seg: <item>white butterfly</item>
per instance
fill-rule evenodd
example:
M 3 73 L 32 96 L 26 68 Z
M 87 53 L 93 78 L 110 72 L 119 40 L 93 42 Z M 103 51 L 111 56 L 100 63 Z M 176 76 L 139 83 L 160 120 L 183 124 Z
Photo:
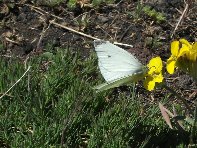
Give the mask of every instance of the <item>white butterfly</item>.
M 98 57 L 98 63 L 101 73 L 106 81 L 106 83 L 102 84 L 93 88 L 97 90 L 97 92 L 120 86 L 121 85 L 126 83 L 135 81 L 140 79 L 143 75 L 144 70 L 144 66 L 131 54 L 125 50 L 113 44 L 108 41 L 99 40 L 95 40 L 94 42 L 94 46 Z

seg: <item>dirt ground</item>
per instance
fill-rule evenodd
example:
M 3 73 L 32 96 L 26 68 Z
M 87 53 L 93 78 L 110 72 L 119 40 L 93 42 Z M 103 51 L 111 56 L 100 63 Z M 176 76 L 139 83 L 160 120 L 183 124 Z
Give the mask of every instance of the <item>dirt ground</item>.
M 167 60 L 170 54 L 169 46 L 171 41 L 175 39 L 184 38 L 191 42 L 197 40 L 197 18 L 197 2 L 193 1 L 189 6 L 186 13 L 172 38 L 171 36 L 180 17 L 186 6 L 184 2 L 180 0 L 150 0 L 142 1 L 144 6 L 150 6 L 151 10 L 155 10 L 161 13 L 165 16 L 165 20 L 158 22 L 156 18 L 150 16 L 140 9 L 140 4 L 135 0 L 131 0 L 119 1 L 115 4 L 109 4 L 101 3 L 100 5 L 93 7 L 89 1 L 80 1 L 75 8 L 69 8 L 66 1 L 59 5 L 51 7 L 39 0 L 34 3 L 29 0 L 21 0 L 16 2 L 11 0 L 12 1 L 4 1 L 0 3 L 0 38 L 1 40 L 0 55 L 8 57 L 16 56 L 23 59 L 28 56 L 38 55 L 43 52 L 45 52 L 47 47 L 50 47 L 53 51 L 57 47 L 70 48 L 74 50 L 80 50 L 85 57 L 88 57 L 89 53 L 93 51 L 93 39 L 77 33 L 82 32 L 90 36 L 106 40 L 115 41 L 127 44 L 133 45 L 134 48 L 122 46 L 122 47 L 130 52 L 134 55 L 145 65 L 153 56 L 160 56 L 164 62 Z M 197 92 L 196 83 L 187 75 L 180 71 L 178 74 L 170 76 L 166 81 L 171 86 L 176 89 L 178 93 L 187 99 L 188 103 L 194 106 L 194 101 L 197 96 Z M 149 101 L 155 103 L 161 98 L 165 96 L 166 91 L 157 90 L 151 93 L 147 93 L 141 85 L 137 85 L 136 90 L 140 97 L 144 98 L 144 102 Z M 114 90 L 115 93 L 124 88 L 124 86 Z M 75 29 L 75 33 L 71 29 Z M 172 95 L 172 100 L 175 98 Z M 68 27 L 66 30 L 64 26 Z

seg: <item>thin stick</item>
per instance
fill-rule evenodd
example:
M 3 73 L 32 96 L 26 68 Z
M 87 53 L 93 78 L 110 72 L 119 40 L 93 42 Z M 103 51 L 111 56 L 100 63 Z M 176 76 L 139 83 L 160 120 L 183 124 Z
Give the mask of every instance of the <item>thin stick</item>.
M 187 2 L 184 10 L 182 14 L 179 19 L 178 23 L 177 23 L 173 32 L 171 36 L 171 39 L 175 33 L 175 32 L 177 29 L 185 14 L 187 10 L 189 5 L 188 6 Z
M 48 22 L 50 22 L 50 23 L 62 28 L 63 28 L 70 31 L 83 36 L 96 40 L 99 40 L 99 38 L 94 37 L 90 35 L 88 35 L 82 32 L 77 31 L 71 28 L 65 26 L 57 23 L 53 20 Z
M 20 78 L 7 90 L 0 98 L 0 99 L 4 97 L 6 94 L 7 96 L 7 94 L 15 85 L 21 81 L 21 80 L 26 74 L 30 69 L 30 65 L 28 68 Z
M 26 4 L 24 5 L 31 7 L 33 9 L 35 9 L 33 10 L 40 13 L 42 12 L 42 14 L 44 13 L 52 16 L 58 19 L 62 20 L 64 19 L 60 17 L 50 13 L 38 7 L 32 5 Z M 40 11 L 41 11 L 41 12 L 40 12 Z
M 49 24 L 48 27 L 45 25 L 44 26 L 42 32 L 41 32 L 39 40 L 36 47 L 36 51 L 38 51 L 40 47 L 41 41 L 42 41 L 44 36 L 46 32 L 50 27 L 51 24 Z
M 82 32 L 80 32 L 68 27 L 55 22 L 56 21 L 53 20 L 49 21 L 50 23 L 57 26 L 65 29 L 75 33 L 86 37 L 94 40 L 101 40 L 101 39 L 94 37 L 90 35 L 86 34 Z M 34 6 L 28 5 L 26 6 L 32 7 L 32 9 L 38 13 L 42 14 L 43 16 L 43 12 L 52 16 L 58 19 L 62 20 L 63 18 L 56 16 L 45 11 L 40 8 Z M 133 45 L 125 44 L 117 42 L 114 42 L 114 44 L 119 45 L 130 47 L 133 47 Z
M 10 39 L 6 37 L 5 39 L 9 42 L 11 42 L 11 43 L 19 45 L 19 43 Z
M 114 44 L 123 46 L 132 47 L 134 46 L 132 45 L 126 44 L 117 42 L 113 42 Z
M 71 28 L 65 26 L 57 23 L 53 20 L 54 21 L 49 21 L 50 23 L 62 28 L 66 29 L 77 34 L 84 36 L 91 39 L 97 40 L 101 40 L 101 39 L 94 37 L 90 35 L 86 34 L 82 32 L 77 31 Z M 125 44 L 117 42 L 113 42 L 114 44 L 119 45 L 130 47 L 133 47 L 133 45 Z

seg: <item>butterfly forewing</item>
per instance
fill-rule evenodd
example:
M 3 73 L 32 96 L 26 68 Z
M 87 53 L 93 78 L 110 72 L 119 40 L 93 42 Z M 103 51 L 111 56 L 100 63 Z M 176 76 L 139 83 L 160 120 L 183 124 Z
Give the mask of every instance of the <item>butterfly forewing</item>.
M 94 42 L 95 50 L 96 50 L 99 62 L 98 62 L 101 73 L 107 82 L 109 82 L 117 79 L 117 80 L 126 76 L 141 72 L 142 70 L 142 64 L 132 55 L 128 52 L 121 48 L 107 41 L 97 40 L 95 41 Z

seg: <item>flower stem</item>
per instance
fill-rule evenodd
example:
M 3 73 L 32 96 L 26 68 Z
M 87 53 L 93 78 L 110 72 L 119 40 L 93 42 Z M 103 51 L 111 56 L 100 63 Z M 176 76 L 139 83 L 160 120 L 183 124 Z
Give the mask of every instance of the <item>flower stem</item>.
M 169 87 L 167 85 L 163 84 L 163 86 L 165 89 L 169 91 L 180 99 L 188 110 L 191 115 L 192 113 L 192 111 L 185 99 L 180 96 L 179 94 Z

